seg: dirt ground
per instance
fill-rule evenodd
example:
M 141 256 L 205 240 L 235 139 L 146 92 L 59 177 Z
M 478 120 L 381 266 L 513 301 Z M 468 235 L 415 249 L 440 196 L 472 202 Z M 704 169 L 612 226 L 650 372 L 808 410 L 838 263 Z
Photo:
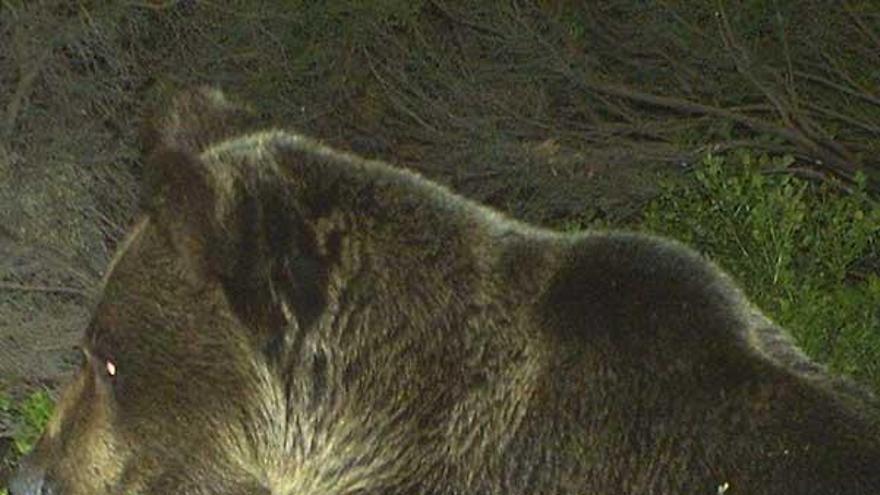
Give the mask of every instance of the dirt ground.
M 564 228 L 595 224 L 626 225 L 655 192 L 658 177 L 678 174 L 708 151 L 743 146 L 795 156 L 799 173 L 850 180 L 856 170 L 865 170 L 874 181 L 880 154 L 880 97 L 875 84 L 880 64 L 880 12 L 872 2 L 845 2 L 839 13 L 814 15 L 824 2 L 803 2 L 783 13 L 726 1 L 722 10 L 664 2 L 650 8 L 636 1 L 603 2 L 591 7 L 565 1 L 511 2 L 386 0 L 309 2 L 206 2 L 186 0 L 132 2 L 0 1 L 0 392 L 17 398 L 39 386 L 55 390 L 78 362 L 76 343 L 86 323 L 100 276 L 136 211 L 140 168 L 138 129 L 148 112 L 179 88 L 212 83 L 252 104 L 268 125 L 281 125 L 321 138 L 332 145 L 415 169 L 466 195 L 532 222 Z M 9 421 L 0 414 L 0 459 L 8 445 Z

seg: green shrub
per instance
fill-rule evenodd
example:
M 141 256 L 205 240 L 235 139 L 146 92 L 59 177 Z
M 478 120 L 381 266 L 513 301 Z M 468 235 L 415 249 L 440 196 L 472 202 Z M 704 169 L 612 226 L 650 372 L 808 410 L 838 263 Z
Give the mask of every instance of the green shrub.
M 838 371 L 848 374 L 880 392 L 880 279 L 877 268 L 880 264 L 880 206 L 865 193 L 865 179 L 859 176 L 857 188 L 851 194 L 841 194 L 833 184 L 817 184 L 793 176 L 784 170 L 793 161 L 791 157 L 757 157 L 743 151 L 723 156 L 708 155 L 695 170 L 694 179 L 684 184 L 666 184 L 659 197 L 647 207 L 643 224 L 645 230 L 676 238 L 704 253 L 734 275 L 751 299 L 778 323 L 788 329 L 808 354 Z
M 14 424 L 14 432 L 12 440 L 13 450 L 4 456 L 0 456 L 0 462 L 6 466 L 15 464 L 20 457 L 30 451 L 46 425 L 52 413 L 54 402 L 46 391 L 40 390 L 32 394 L 17 404 L 6 394 L 0 391 L 0 415 L 10 418 Z M 0 487 L 0 495 L 8 495 L 8 491 Z
M 54 402 L 46 391 L 42 390 L 30 395 L 18 408 L 22 422 L 22 429 L 15 439 L 15 445 L 20 454 L 24 454 L 30 450 L 40 435 L 51 416 L 54 406 Z
M 24 455 L 31 450 L 45 427 L 52 413 L 54 406 L 53 400 L 45 390 L 40 390 L 30 395 L 18 404 L 14 404 L 7 396 L 0 396 L 0 412 L 9 413 L 16 425 L 15 433 L 13 437 L 13 445 L 18 456 Z
M 11 398 L 7 395 L 1 392 L 0 393 L 0 413 L 6 413 L 11 412 L 13 405 Z

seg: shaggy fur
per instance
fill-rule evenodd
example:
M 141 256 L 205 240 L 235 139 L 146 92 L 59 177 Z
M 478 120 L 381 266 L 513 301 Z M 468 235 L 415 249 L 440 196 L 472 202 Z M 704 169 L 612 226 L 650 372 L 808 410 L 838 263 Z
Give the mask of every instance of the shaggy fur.
M 312 140 L 280 130 L 238 135 L 227 117 L 232 107 L 219 92 L 203 88 L 180 95 L 152 132 L 144 217 L 116 260 L 84 340 L 85 365 L 64 394 L 48 430 L 12 485 L 12 494 L 112 495 L 562 494 L 880 494 L 880 439 L 876 404 L 870 396 L 809 362 L 782 332 L 751 306 L 724 273 L 683 246 L 653 237 L 621 232 L 554 233 L 517 223 L 411 173 L 329 149 Z

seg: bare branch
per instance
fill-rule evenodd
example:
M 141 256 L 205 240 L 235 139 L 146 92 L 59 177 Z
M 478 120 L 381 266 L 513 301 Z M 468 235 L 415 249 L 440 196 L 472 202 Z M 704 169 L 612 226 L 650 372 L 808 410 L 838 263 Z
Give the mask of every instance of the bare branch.
M 0 282 L 0 290 L 12 291 L 33 292 L 54 293 L 76 295 L 87 299 L 91 299 L 91 294 L 87 291 L 80 289 L 70 287 L 58 286 L 35 286 Z
M 857 27 L 861 33 L 871 40 L 875 46 L 876 51 L 880 52 L 880 37 L 872 28 L 865 24 L 862 18 L 856 14 L 850 2 L 851 1 L 844 1 L 845 10 L 853 22 Z
M 32 61 L 29 67 L 21 72 L 16 88 L 6 109 L 6 113 L 0 138 L 4 142 L 8 142 L 12 135 L 20 112 L 37 76 L 38 76 L 44 65 L 46 60 L 51 52 L 51 47 L 45 47 L 36 59 Z

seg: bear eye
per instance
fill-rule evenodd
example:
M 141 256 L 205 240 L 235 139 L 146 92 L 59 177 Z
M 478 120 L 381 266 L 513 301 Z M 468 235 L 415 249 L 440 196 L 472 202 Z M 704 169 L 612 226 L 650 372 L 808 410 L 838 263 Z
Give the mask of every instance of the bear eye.
M 109 378 L 116 378 L 118 371 L 118 366 L 115 360 L 101 356 L 99 352 L 98 354 L 89 351 L 88 349 L 83 348 L 82 353 L 86 362 L 91 362 L 97 368 L 102 367 L 104 375 Z
M 108 376 L 112 378 L 116 376 L 117 372 L 117 367 L 114 361 L 110 360 L 105 360 L 105 369 Z

